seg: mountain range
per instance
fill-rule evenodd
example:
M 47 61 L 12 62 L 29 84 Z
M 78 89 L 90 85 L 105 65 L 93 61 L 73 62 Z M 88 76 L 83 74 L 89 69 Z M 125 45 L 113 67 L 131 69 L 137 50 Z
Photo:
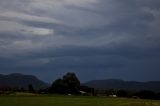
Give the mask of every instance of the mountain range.
M 109 79 L 105 80 L 94 80 L 84 83 L 83 85 L 97 89 L 103 90 L 110 89 L 116 89 L 131 90 L 137 91 L 142 90 L 151 90 L 156 92 L 160 92 L 160 81 L 151 81 L 145 82 L 129 81 L 125 81 L 118 79 Z
M 143 90 L 151 90 L 156 92 L 160 92 L 160 81 L 150 81 L 146 82 L 130 81 L 126 81 L 118 79 L 108 79 L 106 80 L 95 80 L 89 81 L 85 83 L 81 84 L 92 88 L 93 88 L 101 90 L 114 89 L 132 90 L 136 91 Z M 17 73 L 12 73 L 14 74 L 4 75 L 0 74 L 0 89 L 5 88 L 17 88 L 22 89 L 20 88 L 28 89 L 28 85 L 32 84 L 33 88 L 37 90 L 40 89 L 47 88 L 51 85 L 43 81 L 32 75 L 25 75 Z
M 32 75 L 25 75 L 17 73 L 12 73 L 14 74 L 4 75 L 0 74 L 0 86 L 1 90 L 3 88 L 17 88 L 22 89 L 20 88 L 27 89 L 28 89 L 28 85 L 32 84 L 30 85 L 32 85 L 35 90 L 36 88 L 36 90 L 45 88 L 49 87 L 49 84 L 46 83 L 40 80 L 36 77 Z

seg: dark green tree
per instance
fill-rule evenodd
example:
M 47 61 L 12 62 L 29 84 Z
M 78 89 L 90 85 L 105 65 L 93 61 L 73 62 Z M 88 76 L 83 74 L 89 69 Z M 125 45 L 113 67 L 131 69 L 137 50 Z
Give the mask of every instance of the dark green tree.
M 58 79 L 54 81 L 51 87 L 51 90 L 50 91 L 54 93 L 68 94 L 68 93 L 72 94 L 76 94 L 79 93 L 80 82 L 77 77 L 75 73 L 74 73 L 68 72 L 70 73 L 65 74 L 62 79 Z
M 50 91 L 51 93 L 55 93 L 64 94 L 65 92 L 65 85 L 62 79 L 58 79 L 54 81 L 51 87 Z
M 32 84 L 29 84 L 28 87 L 28 91 L 31 93 L 35 92 L 34 88 L 33 88 Z
M 127 91 L 125 90 L 118 90 L 117 92 L 117 96 L 120 97 L 129 97 L 129 95 Z
M 75 74 L 76 73 L 69 73 L 71 72 L 67 73 L 67 74 L 63 76 L 63 80 L 66 87 L 67 92 L 72 94 L 76 94 L 79 88 L 80 84 L 80 82 Z
M 141 90 L 140 92 L 136 93 L 136 97 L 137 96 L 143 99 L 156 99 L 156 95 L 155 92 L 148 90 Z

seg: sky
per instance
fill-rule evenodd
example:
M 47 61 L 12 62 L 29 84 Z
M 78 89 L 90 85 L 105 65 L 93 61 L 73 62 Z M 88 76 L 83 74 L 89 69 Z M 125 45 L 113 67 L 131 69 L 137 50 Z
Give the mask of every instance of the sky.
M 160 80 L 160 13 L 160 0 L 0 0 L 0 74 L 21 73 L 34 75 L 46 82 L 51 82 L 56 79 L 59 78 L 67 72 L 75 72 L 79 79 L 83 82 L 91 80 L 104 79 L 117 79 L 143 81 Z

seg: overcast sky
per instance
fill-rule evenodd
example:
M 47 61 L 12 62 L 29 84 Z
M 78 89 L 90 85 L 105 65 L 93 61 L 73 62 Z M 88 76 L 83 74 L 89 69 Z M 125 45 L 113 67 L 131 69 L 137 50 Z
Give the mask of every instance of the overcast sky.
M 75 72 L 82 82 L 94 79 L 107 79 L 112 78 L 128 80 L 146 81 L 151 80 L 160 80 L 160 0 L 0 0 L 0 74 L 19 73 L 30 74 L 35 75 L 44 81 L 51 82 L 55 79 L 60 77 L 67 72 Z

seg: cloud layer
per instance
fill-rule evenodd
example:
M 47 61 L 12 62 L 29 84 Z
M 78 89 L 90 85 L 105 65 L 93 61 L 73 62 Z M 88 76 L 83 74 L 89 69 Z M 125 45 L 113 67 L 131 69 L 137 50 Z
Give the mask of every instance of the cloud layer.
M 127 80 L 159 80 L 160 70 L 160 27 L 160 1 L 154 0 L 135 0 L 131 1 L 127 0 L 77 0 L 79 1 L 71 0 L 6 0 L 1 0 L 0 3 L 0 73 L 11 73 L 18 72 L 37 75 L 47 81 L 51 81 L 65 72 L 70 71 L 76 72 L 82 81 L 93 79 L 120 78 Z

